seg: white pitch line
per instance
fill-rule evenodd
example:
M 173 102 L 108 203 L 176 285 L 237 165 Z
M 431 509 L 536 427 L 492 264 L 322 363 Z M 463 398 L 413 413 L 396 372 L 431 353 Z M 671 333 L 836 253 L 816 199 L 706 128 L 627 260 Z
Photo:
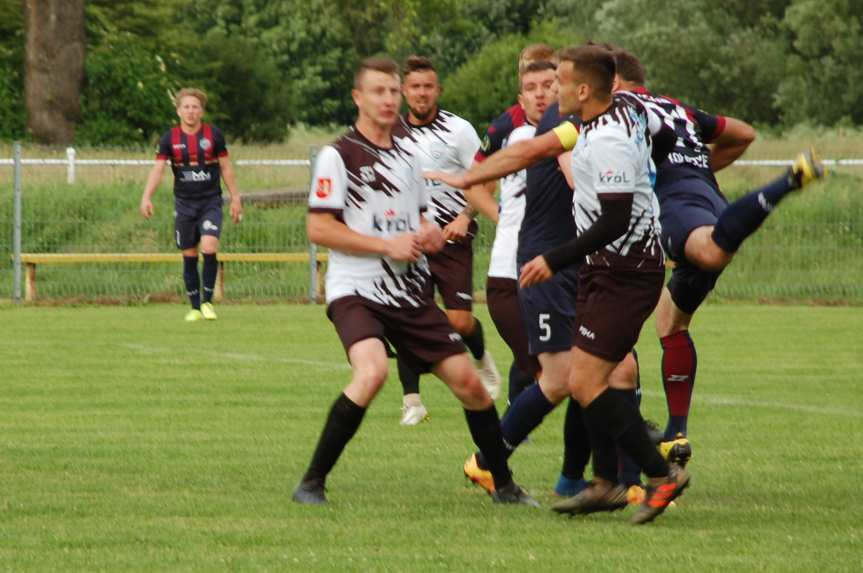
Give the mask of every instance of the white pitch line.
M 279 356 L 270 356 L 252 353 L 241 353 L 206 351 L 199 352 L 207 357 L 216 358 L 226 358 L 231 360 L 253 362 L 261 362 L 297 364 L 301 365 L 341 371 L 350 371 L 350 366 L 346 363 L 338 363 L 312 360 Z M 176 354 L 176 350 L 166 347 L 147 345 L 136 343 L 119 343 L 119 346 L 138 352 L 148 354 Z
M 797 404 L 784 402 L 762 401 L 698 393 L 693 398 L 696 403 L 719 406 L 740 406 L 754 408 L 776 409 L 826 415 L 838 415 L 859 418 L 863 417 L 863 411 L 825 406 Z M 643 394 L 650 396 L 664 397 L 664 393 L 650 390 L 642 390 Z

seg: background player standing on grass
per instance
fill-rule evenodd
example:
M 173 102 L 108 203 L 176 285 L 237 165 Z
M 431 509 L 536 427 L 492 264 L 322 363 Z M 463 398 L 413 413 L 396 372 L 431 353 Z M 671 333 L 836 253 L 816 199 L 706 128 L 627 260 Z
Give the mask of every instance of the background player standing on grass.
M 445 243 L 440 228 L 422 215 L 427 208 L 427 193 L 415 147 L 392 137 L 392 129 L 399 121 L 401 95 L 397 64 L 389 58 L 366 58 L 355 73 L 352 95 L 359 112 L 355 127 L 319 153 L 310 192 L 307 226 L 309 241 L 331 248 L 326 280 L 327 312 L 342 342 L 352 369 L 351 380 L 332 406 L 311 461 L 292 497 L 298 504 L 326 504 L 325 481 L 342 452 L 359 427 L 367 409 L 387 378 L 388 363 L 385 339 L 416 372 L 431 371 L 445 382 L 461 402 L 474 443 L 490 460 L 497 490 L 492 498 L 497 502 L 537 505 L 513 480 L 506 459 L 497 411 L 467 355 L 461 340 L 444 314 L 426 294 L 430 273 L 424 253 L 439 251 Z
M 576 191 L 575 211 L 579 236 L 538 256 L 522 267 L 519 286 L 526 287 L 543 282 L 575 262 L 586 261 L 580 272 L 569 388 L 582 407 L 592 446 L 594 478 L 579 494 L 554 506 L 557 512 L 586 513 L 619 509 L 626 505 L 626 491 L 618 482 L 617 444 L 635 460 L 649 478 L 646 499 L 631 521 L 644 524 L 659 515 L 686 487 L 690 479 L 683 468 L 666 462 L 653 445 L 637 407 L 609 389 L 609 377 L 635 345 L 643 323 L 657 304 L 664 275 L 663 255 L 659 245 L 658 206 L 651 185 L 652 134 L 669 150 L 674 134 L 635 100 L 611 96 L 616 66 L 613 54 L 600 46 L 588 45 L 562 51 L 558 70 L 561 113 L 573 113 L 582 119 L 581 136 L 571 122 L 535 138 L 512 146 L 460 177 L 432 174 L 457 186 L 467 186 L 513 172 L 541 159 L 555 157 L 572 148 L 572 170 Z
M 477 228 L 463 191 L 428 180 L 429 202 L 427 218 L 441 227 L 446 244 L 442 250 L 428 256 L 432 279 L 428 284 L 430 298 L 435 286 L 442 297 L 447 317 L 473 356 L 481 379 L 493 399 L 498 398 L 500 377 L 492 357 L 485 345 L 482 324 L 472 313 L 473 283 L 473 241 Z M 441 91 L 437 73 L 431 61 L 424 57 L 414 55 L 406 59 L 403 68 L 403 93 L 408 109 L 395 136 L 402 137 L 402 130 L 409 135 L 409 140 L 418 146 L 418 156 L 424 170 L 461 171 L 469 168 L 480 145 L 479 137 L 469 122 L 437 107 Z M 419 376 L 403 359 L 398 358 L 399 375 L 403 388 L 403 425 L 415 425 L 428 416 L 419 396 Z
M 755 137 L 755 129 L 740 120 L 708 113 L 669 97 L 651 94 L 644 86 L 646 73 L 638 59 L 624 49 L 614 51 L 617 65 L 617 89 L 631 91 L 648 107 L 673 124 L 677 136 L 676 145 L 665 161 L 657 165 L 655 191 L 661 207 L 662 245 L 668 257 L 676 262 L 671 278 L 663 289 L 655 315 L 656 332 L 663 350 L 662 375 L 669 413 L 662 449 L 685 464 L 691 454 L 690 444 L 685 438 L 697 363 L 697 354 L 689 329 L 693 316 L 745 239 L 759 227 L 763 221 L 786 195 L 823 176 L 823 166 L 811 152 L 799 155 L 791 168 L 778 179 L 729 205 L 720 189 L 713 173 L 731 164 L 744 153 Z
M 186 315 L 185 321 L 213 320 L 217 318 L 212 302 L 218 268 L 217 254 L 222 224 L 222 193 L 220 181 L 223 177 L 231 197 L 230 214 L 235 225 L 242 219 L 241 199 L 236 187 L 235 177 L 223 134 L 216 126 L 201 122 L 206 109 L 207 95 L 198 89 L 184 88 L 177 93 L 175 102 L 180 124 L 164 134 L 160 141 L 155 163 L 148 177 L 139 208 L 143 216 L 149 219 L 155 211 L 151 199 L 163 176 L 165 166 L 170 160 L 174 178 L 175 212 L 175 243 L 182 250 L 184 265 L 183 278 L 192 308 Z M 199 243 L 203 258 L 203 303 L 201 299 L 198 259 Z

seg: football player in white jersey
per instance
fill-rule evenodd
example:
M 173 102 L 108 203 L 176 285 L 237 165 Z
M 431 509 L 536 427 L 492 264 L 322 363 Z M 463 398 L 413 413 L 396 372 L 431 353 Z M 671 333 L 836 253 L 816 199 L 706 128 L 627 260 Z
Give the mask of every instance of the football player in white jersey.
M 391 133 L 398 121 L 401 96 L 397 64 L 389 58 L 368 58 L 361 63 L 356 73 L 352 95 L 359 111 L 356 123 L 344 136 L 322 150 L 317 161 L 310 193 L 307 226 L 309 240 L 331 249 L 327 277 L 327 315 L 334 324 L 352 368 L 351 381 L 332 405 L 311 461 L 292 498 L 300 504 L 326 504 L 325 481 L 348 442 L 358 430 L 367 409 L 387 378 L 388 363 L 386 341 L 419 372 L 430 370 L 445 382 L 462 404 L 474 443 L 494 462 L 495 502 L 539 505 L 514 482 L 507 463 L 498 414 L 462 344 L 443 313 L 427 296 L 428 267 L 424 252 L 435 252 L 444 246 L 440 228 L 422 217 L 428 201 L 415 148 L 402 145 Z
M 687 470 L 666 462 L 653 445 L 637 407 L 608 390 L 608 376 L 634 346 L 643 323 L 656 306 L 664 277 L 663 256 L 658 241 L 658 207 L 651 184 L 652 144 L 668 153 L 676 140 L 673 132 L 635 100 L 611 94 L 615 71 L 614 55 L 602 46 L 586 45 L 562 51 L 558 71 L 561 113 L 576 113 L 583 120 L 581 135 L 570 122 L 539 137 L 512 146 L 460 176 L 429 174 L 454 186 L 464 187 L 512 173 L 543 157 L 553 157 L 573 148 L 573 173 L 577 201 L 575 207 L 579 235 L 571 241 L 533 259 L 523 267 L 519 283 L 525 287 L 550 278 L 553 272 L 574 262 L 584 260 L 579 282 L 570 385 L 573 396 L 581 403 L 593 446 L 594 480 L 577 495 L 554 506 L 557 511 L 577 514 L 616 510 L 626 505 L 626 492 L 617 482 L 617 445 L 637 462 L 649 479 L 645 501 L 632 518 L 633 523 L 645 523 L 657 517 L 689 485 Z
M 432 280 L 429 284 L 429 296 L 433 296 L 434 288 L 440 293 L 448 319 L 471 352 L 483 383 L 494 400 L 499 395 L 500 377 L 492 357 L 485 346 L 482 324 L 472 313 L 473 283 L 473 240 L 477 227 L 463 191 L 430 180 L 427 184 L 430 204 L 425 216 L 442 228 L 446 244 L 442 250 L 428 257 Z M 403 66 L 403 93 L 408 110 L 402 118 L 400 129 L 395 131 L 396 138 L 403 137 L 416 144 L 423 169 L 445 171 L 461 171 L 469 168 L 480 145 L 476 132 L 469 122 L 438 107 L 440 84 L 433 63 L 427 58 L 415 55 L 407 58 Z M 403 388 L 403 425 L 414 425 L 426 418 L 427 411 L 419 396 L 419 376 L 404 360 L 398 359 L 398 369 Z

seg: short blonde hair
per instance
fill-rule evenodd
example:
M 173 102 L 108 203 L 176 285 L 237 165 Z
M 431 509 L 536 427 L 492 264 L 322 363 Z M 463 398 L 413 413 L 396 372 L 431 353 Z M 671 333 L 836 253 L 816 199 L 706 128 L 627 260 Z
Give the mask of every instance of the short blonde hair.
M 556 52 L 550 45 L 542 43 L 535 43 L 527 46 L 520 52 L 518 61 L 519 75 L 523 74 L 528 65 L 537 61 L 550 61 L 556 65 L 558 62 Z
M 206 110 L 207 101 L 208 99 L 206 93 L 199 89 L 195 88 L 181 88 L 176 94 L 174 98 L 175 107 L 178 107 L 184 97 L 190 96 L 198 99 L 202 108 Z

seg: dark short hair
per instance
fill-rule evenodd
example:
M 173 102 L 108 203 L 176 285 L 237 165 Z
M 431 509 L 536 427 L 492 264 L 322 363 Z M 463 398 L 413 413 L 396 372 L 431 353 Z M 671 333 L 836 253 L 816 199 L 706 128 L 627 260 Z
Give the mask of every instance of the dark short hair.
M 550 70 L 556 70 L 557 66 L 555 62 L 544 60 L 542 61 L 534 61 L 524 67 L 520 74 L 519 87 L 519 91 L 521 91 L 521 81 L 525 75 L 529 73 Z
M 437 71 L 432 61 L 426 57 L 418 55 L 410 55 L 404 62 L 402 68 L 402 75 L 405 77 L 412 72 Z
M 368 71 L 377 71 L 391 75 L 398 76 L 398 64 L 391 58 L 385 57 L 371 57 L 363 59 L 357 66 L 354 76 L 354 88 L 358 88 L 364 75 Z
M 520 75 L 524 73 L 529 63 L 540 61 L 547 61 L 556 62 L 556 56 L 555 49 L 549 45 L 544 43 L 535 43 L 527 46 L 522 49 L 519 55 L 518 63 L 519 67 L 518 73 Z
M 610 96 L 616 71 L 615 56 L 607 49 L 597 44 L 587 44 L 564 49 L 560 53 L 560 59 L 561 63 L 568 61 L 572 63 L 575 70 L 582 75 L 598 96 Z
M 638 85 L 644 85 L 645 81 L 645 70 L 639 59 L 633 54 L 622 48 L 615 48 L 613 52 L 615 59 L 617 73 L 623 80 L 634 83 Z

